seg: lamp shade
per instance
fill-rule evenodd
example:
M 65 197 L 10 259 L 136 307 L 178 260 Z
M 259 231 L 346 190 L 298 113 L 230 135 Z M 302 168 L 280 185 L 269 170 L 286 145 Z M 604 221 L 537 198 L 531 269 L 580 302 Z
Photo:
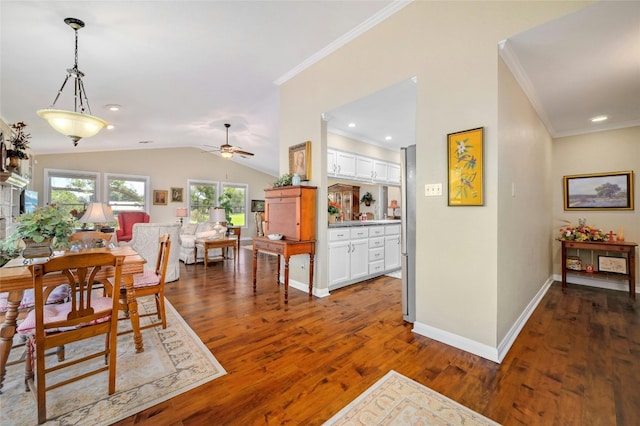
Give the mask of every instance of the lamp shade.
M 108 124 L 105 120 L 99 118 L 91 115 L 71 111 L 55 109 L 44 109 L 37 111 L 38 115 L 44 119 L 58 132 L 70 138 L 75 142 L 83 138 L 94 136 Z
M 111 207 L 106 204 L 97 202 L 94 202 L 89 204 L 83 216 L 78 220 L 82 223 L 101 223 L 99 224 L 109 223 L 114 221 L 114 216 Z
M 398 204 L 397 200 L 391 200 L 391 202 L 389 206 L 389 208 L 394 208 L 392 209 L 398 208 Z
M 187 208 L 177 208 L 176 211 L 176 216 L 182 218 L 187 217 Z
M 210 222 L 218 223 L 222 222 L 226 222 L 226 214 L 224 209 L 220 208 L 212 208 L 210 212 Z

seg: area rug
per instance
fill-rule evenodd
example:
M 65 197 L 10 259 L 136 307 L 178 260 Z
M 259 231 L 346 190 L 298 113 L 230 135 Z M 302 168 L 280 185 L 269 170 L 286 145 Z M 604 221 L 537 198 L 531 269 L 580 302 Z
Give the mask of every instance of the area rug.
M 108 425 L 141 411 L 226 374 L 224 369 L 168 301 L 165 301 L 167 318 L 167 328 L 155 327 L 142 330 L 144 352 L 136 354 L 131 333 L 118 336 L 118 350 L 116 392 L 108 396 L 107 371 L 47 392 L 47 425 Z M 31 393 L 24 392 L 24 363 L 8 367 L 3 389 L 0 425 L 28 425 L 37 423 L 36 402 Z M 139 298 L 139 312 L 151 312 L 156 309 L 153 296 Z M 82 351 L 78 344 L 66 346 L 66 358 L 70 359 Z M 104 335 L 84 341 L 89 345 L 104 345 Z M 67 371 L 77 367 L 72 367 L 47 375 L 56 380 Z M 119 330 L 130 328 L 130 321 L 124 320 L 119 323 Z M 57 363 L 55 355 L 47 357 L 47 363 Z M 141 318 L 141 325 L 149 322 L 151 318 Z M 23 351 L 13 350 L 11 356 L 17 356 Z
M 392 370 L 357 398 L 326 422 L 323 425 L 451 425 L 499 425 L 491 420 L 436 392 Z

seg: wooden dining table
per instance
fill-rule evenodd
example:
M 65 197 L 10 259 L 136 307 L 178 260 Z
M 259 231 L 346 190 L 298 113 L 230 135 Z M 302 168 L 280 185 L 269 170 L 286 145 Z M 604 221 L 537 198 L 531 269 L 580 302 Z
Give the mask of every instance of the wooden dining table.
M 17 325 L 18 308 L 22 299 L 24 290 L 33 288 L 33 279 L 29 266 L 19 262 L 17 266 L 6 265 L 0 269 L 0 292 L 8 292 L 8 299 L 7 310 L 4 320 L 0 326 L 0 394 L 3 386 L 6 371 L 6 365 L 10 354 Z M 121 272 L 126 291 L 128 309 L 133 331 L 136 353 L 144 352 L 142 337 L 140 330 L 138 309 L 133 284 L 133 276 L 144 272 L 145 259 L 141 256 L 130 246 L 122 246 L 113 248 L 96 248 L 73 251 L 56 252 L 54 256 L 72 256 L 80 253 L 107 252 L 117 256 L 125 256 Z M 98 279 L 112 278 L 115 272 L 113 267 L 101 269 L 98 275 Z M 61 285 L 67 281 L 62 275 L 47 275 L 44 281 L 52 284 L 59 281 Z

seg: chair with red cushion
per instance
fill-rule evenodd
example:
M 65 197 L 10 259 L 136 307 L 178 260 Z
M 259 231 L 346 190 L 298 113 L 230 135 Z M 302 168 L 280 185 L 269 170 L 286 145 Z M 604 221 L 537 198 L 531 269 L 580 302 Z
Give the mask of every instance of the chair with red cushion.
M 148 214 L 144 212 L 134 211 L 130 212 L 121 212 L 118 214 L 119 228 L 116 232 L 116 235 L 118 242 L 127 242 L 132 239 L 133 231 L 133 225 L 136 223 L 148 223 L 150 218 Z

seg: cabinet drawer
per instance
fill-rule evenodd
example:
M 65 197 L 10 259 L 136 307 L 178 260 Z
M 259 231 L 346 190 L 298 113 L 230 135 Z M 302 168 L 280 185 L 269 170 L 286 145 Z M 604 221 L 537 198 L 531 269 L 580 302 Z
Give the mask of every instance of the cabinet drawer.
M 381 248 L 369 249 L 369 262 L 379 261 L 380 260 L 384 260 L 384 247 L 379 247 Z
M 381 261 L 370 262 L 369 265 L 369 273 L 370 275 L 382 273 L 384 270 L 384 260 L 379 260 Z
M 370 238 L 369 241 L 369 248 L 375 248 L 384 247 L 384 237 L 376 237 L 374 238 Z
M 282 254 L 284 253 L 284 246 L 281 244 L 272 243 L 268 242 L 263 242 L 258 245 L 258 249 L 263 249 L 267 251 L 269 251 L 273 253 Z
M 339 228 L 329 229 L 329 241 L 342 241 L 349 240 L 350 238 L 350 232 L 349 228 L 344 227 L 346 228 Z
M 383 236 L 385 233 L 385 231 L 383 226 L 370 226 L 369 229 L 369 237 L 374 237 Z
M 385 235 L 396 235 L 400 234 L 401 227 L 400 224 L 396 224 L 392 225 L 389 225 L 385 226 Z
M 369 236 L 368 231 L 366 227 L 353 227 L 351 228 L 350 229 L 350 235 L 351 239 L 355 239 L 366 238 Z
M 279 188 L 271 189 L 265 189 L 265 199 L 278 198 L 293 197 L 297 197 L 301 196 L 302 188 L 298 186 L 292 186 L 288 187 Z

